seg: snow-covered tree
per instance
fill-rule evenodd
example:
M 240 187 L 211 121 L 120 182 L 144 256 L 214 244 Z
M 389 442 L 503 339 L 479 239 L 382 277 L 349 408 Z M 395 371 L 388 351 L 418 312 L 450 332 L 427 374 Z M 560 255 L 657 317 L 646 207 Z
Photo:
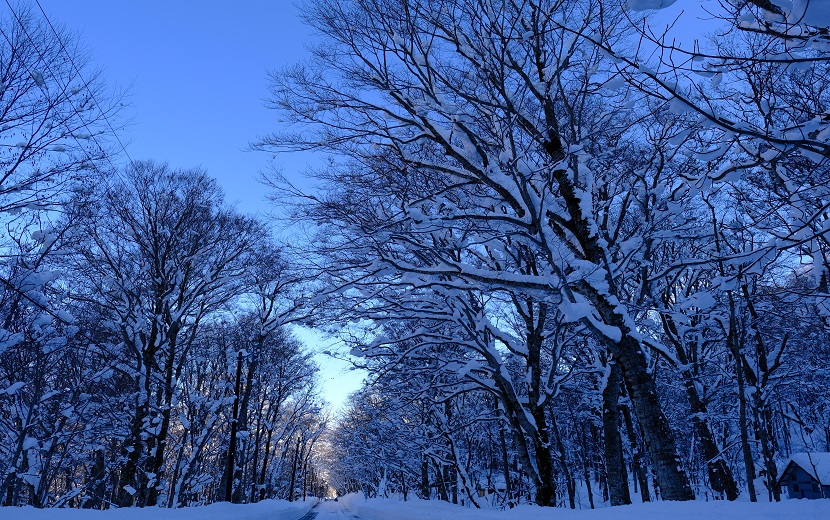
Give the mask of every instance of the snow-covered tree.
M 574 32 L 610 33 L 621 14 L 594 2 L 527 2 L 520 4 L 471 0 L 454 2 L 404 1 L 367 1 L 309 5 L 306 18 L 330 40 L 317 54 L 317 62 L 275 76 L 273 105 L 300 122 L 310 123 L 317 133 L 278 136 L 264 140 L 262 147 L 307 148 L 325 147 L 351 157 L 352 162 L 339 173 L 338 186 L 350 185 L 319 205 L 319 218 L 355 232 L 343 241 L 366 247 L 352 260 L 361 286 L 374 276 L 378 283 L 449 291 L 476 288 L 521 292 L 522 308 L 528 296 L 542 307 L 524 312 L 538 326 L 543 327 L 545 306 L 560 312 L 562 320 L 586 327 L 619 362 L 665 498 L 681 500 L 693 497 L 674 444 L 674 435 L 662 411 L 647 362 L 648 341 L 636 328 L 634 311 L 618 278 L 631 259 L 631 253 L 615 261 L 611 252 L 619 246 L 638 257 L 648 248 L 648 241 L 624 244 L 618 229 L 632 200 L 629 189 L 660 174 L 660 164 L 607 169 L 597 158 L 621 153 L 622 139 L 633 122 L 605 102 L 596 76 L 605 62 L 597 47 L 574 36 Z M 500 356 L 495 344 L 510 345 L 480 309 L 469 309 L 479 322 L 468 325 L 482 334 L 492 357 Z M 551 505 L 554 494 L 549 476 L 536 478 L 537 502 Z M 550 475 L 550 457 L 544 453 L 530 467 Z M 539 447 L 546 447 L 547 427 L 539 427 Z M 377 197 L 368 206 L 364 185 Z M 654 189 L 650 196 L 671 197 L 671 193 Z M 365 207 L 358 216 L 349 201 Z M 544 423 L 541 408 L 536 423 Z
M 259 224 L 227 207 L 215 182 L 200 171 L 174 171 L 163 165 L 139 162 L 124 173 L 124 180 L 79 209 L 82 222 L 75 230 L 79 263 L 76 270 L 84 276 L 83 292 L 78 291 L 76 297 L 88 298 L 101 308 L 104 323 L 119 340 L 114 344 L 121 367 L 131 378 L 130 427 L 122 448 L 126 461 L 121 469 L 120 504 L 155 505 L 167 484 L 161 477 L 178 389 L 177 383 L 198 336 L 199 326 L 207 316 L 241 292 L 245 263 L 253 245 L 264 237 Z

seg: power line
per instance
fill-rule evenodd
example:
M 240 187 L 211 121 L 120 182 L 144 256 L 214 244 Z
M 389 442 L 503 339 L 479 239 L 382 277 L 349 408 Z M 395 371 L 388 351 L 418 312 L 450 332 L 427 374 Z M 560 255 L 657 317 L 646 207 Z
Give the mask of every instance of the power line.
M 9 2 L 6 0 L 6 4 L 43 65 L 64 93 L 68 91 L 68 85 L 64 86 L 50 66 L 48 61 L 35 42 L 23 22 Z M 48 314 L 58 321 L 66 325 L 71 325 L 71 322 L 28 294 L 9 280 L 0 275 L 0 282 L 16 292 L 42 311 Z M 103 156 L 117 174 L 119 170 L 112 162 L 108 154 L 98 140 L 87 122 L 81 117 L 80 113 L 73 104 L 71 99 L 68 95 L 65 100 L 80 122 L 82 127 L 86 129 L 90 138 L 97 146 Z M 92 166 L 97 169 L 96 162 L 84 144 L 82 144 L 72 127 L 68 124 L 69 118 L 60 118 L 69 135 L 76 143 Z M 26 71 L 33 79 L 37 77 L 36 71 L 32 70 L 26 59 L 21 56 L 21 62 Z M 0 25 L 0 33 L 12 49 L 15 44 L 4 29 Z M 44 95 L 49 95 L 44 85 L 35 79 L 35 83 Z M 94 103 L 97 104 L 87 83 L 81 77 Z M 112 189 L 108 180 L 105 176 L 103 180 L 108 189 Z M 63 44 L 59 42 L 64 51 L 67 52 Z M 99 104 L 99 110 L 105 115 Z M 73 68 L 78 71 L 73 62 Z M 85 336 L 86 339 L 92 339 Z
M 68 91 L 68 85 L 62 85 L 57 74 L 51 68 L 48 61 L 37 45 L 19 16 L 9 1 L 5 0 L 7 6 L 43 64 L 56 83 L 64 92 Z M 66 100 L 83 127 L 87 130 L 88 134 L 97 147 L 106 161 L 110 164 L 115 174 L 120 176 L 120 170 L 112 161 L 109 154 L 104 149 L 87 122 L 83 118 L 79 110 L 74 106 L 71 97 L 67 96 Z M 111 130 L 112 128 L 103 110 L 96 100 L 89 85 L 82 77 L 62 41 L 57 40 L 61 48 L 70 58 L 70 62 L 94 103 Z M 63 123 L 72 138 L 83 152 L 94 168 L 96 162 L 77 137 L 65 119 Z M 31 70 L 26 61 L 22 60 L 23 66 L 34 79 L 36 71 Z M 14 44 L 1 26 L 0 32 L 11 47 Z M 46 94 L 45 86 L 36 82 L 41 91 Z M 103 181 L 107 184 L 107 188 L 112 189 L 107 178 L 103 177 Z M 122 148 L 126 152 L 119 138 L 115 136 Z M 135 165 L 130 158 L 131 164 Z
M 34 0 L 45 20 L 55 35 L 57 41 L 68 58 L 70 63 L 86 89 L 94 103 L 98 107 L 105 122 L 132 166 L 135 168 L 135 163 L 129 154 L 127 150 L 107 116 L 96 99 L 92 90 L 88 83 L 83 77 L 82 73 L 64 44 L 58 32 L 55 28 L 42 6 L 39 0 Z M 9 1 L 6 0 L 7 5 L 11 8 Z

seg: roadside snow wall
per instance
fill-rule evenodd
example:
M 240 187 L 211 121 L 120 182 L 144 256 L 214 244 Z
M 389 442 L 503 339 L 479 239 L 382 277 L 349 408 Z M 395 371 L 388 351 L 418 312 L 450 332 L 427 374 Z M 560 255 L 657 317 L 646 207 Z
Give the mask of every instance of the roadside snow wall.
M 297 520 L 303 516 L 317 503 L 317 499 L 309 499 L 305 501 L 289 502 L 282 500 L 267 500 L 252 504 L 234 504 L 223 502 L 205 506 L 173 509 L 151 507 L 145 508 L 124 508 L 101 511 L 84 509 L 54 508 L 38 509 L 31 507 L 0 507 L 0 519 L 5 520 Z
M 378 499 L 365 500 L 361 494 L 353 494 L 338 499 L 343 505 L 362 520 L 631 520 L 654 519 L 689 520 L 830 520 L 830 499 L 818 500 L 787 500 L 777 503 L 760 503 L 716 501 L 708 502 L 656 502 L 590 510 L 574 510 L 559 508 L 543 508 L 532 506 L 521 506 L 507 511 L 477 510 L 438 501 Z

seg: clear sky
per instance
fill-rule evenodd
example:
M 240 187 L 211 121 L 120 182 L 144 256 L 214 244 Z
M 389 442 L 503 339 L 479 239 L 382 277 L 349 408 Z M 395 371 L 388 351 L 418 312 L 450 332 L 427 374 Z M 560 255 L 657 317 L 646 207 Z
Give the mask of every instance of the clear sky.
M 125 114 L 131 124 L 118 134 L 132 159 L 166 160 L 174 167 L 202 167 L 219 180 L 230 200 L 244 213 L 263 213 L 270 209 L 263 197 L 267 190 L 254 180 L 257 173 L 268 169 L 269 155 L 244 150 L 257 136 L 281 129 L 275 113 L 262 107 L 269 90 L 266 73 L 303 60 L 313 36 L 298 17 L 296 6 L 289 0 L 194 1 L 190 0 L 145 1 L 81 0 L 39 0 L 50 20 L 78 33 L 89 52 L 91 64 L 101 69 L 106 83 L 129 90 L 130 98 Z M 340 362 L 318 354 L 324 398 L 338 408 L 348 394 L 359 386 L 359 377 Z M 288 177 L 298 179 L 310 157 L 286 155 L 276 159 Z M 331 341 L 311 331 L 300 331 L 298 335 L 316 352 L 332 348 Z M 41 15 L 34 4 L 33 15 Z
M 267 72 L 302 60 L 311 37 L 290 0 L 230 1 L 152 0 L 119 2 L 110 0 L 39 0 L 51 21 L 64 23 L 70 31 L 77 31 L 88 50 L 93 64 L 103 69 L 103 77 L 109 84 L 128 88 L 130 96 L 126 114 L 133 123 L 120 135 L 133 159 L 165 160 L 175 167 L 202 166 L 222 183 L 230 201 L 238 202 L 239 210 L 252 213 L 269 209 L 263 199 L 264 189 L 253 180 L 256 173 L 267 168 L 268 155 L 242 150 L 259 135 L 278 130 L 277 115 L 262 106 L 268 94 Z M 305 165 L 301 156 L 287 156 L 279 159 L 289 174 L 298 175 Z M 41 14 L 35 5 L 34 15 Z

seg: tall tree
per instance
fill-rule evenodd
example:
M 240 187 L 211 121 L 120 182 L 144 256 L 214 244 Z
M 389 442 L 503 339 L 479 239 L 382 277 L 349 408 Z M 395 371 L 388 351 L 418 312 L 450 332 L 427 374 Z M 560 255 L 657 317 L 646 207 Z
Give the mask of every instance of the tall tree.
M 313 3 L 306 8 L 306 19 L 329 39 L 327 47 L 318 49 L 316 63 L 275 76 L 273 105 L 295 120 L 313 124 L 317 134 L 278 136 L 262 141 L 262 148 L 326 148 L 350 156 L 354 162 L 337 181 L 384 185 L 395 198 L 363 212 L 362 222 L 325 200 L 320 206 L 328 223 L 333 213 L 350 232 L 372 234 L 357 270 L 362 284 L 376 274 L 401 276 L 390 283 L 426 287 L 482 287 L 540 293 L 570 321 L 583 324 L 619 363 L 665 499 L 689 500 L 693 495 L 649 370 L 646 339 L 639 333 L 617 276 L 631 258 L 613 263 L 611 252 L 617 239 L 608 216 L 620 217 L 625 181 L 602 187 L 619 175 L 593 159 L 609 152 L 632 124 L 605 106 L 592 78 L 602 64 L 597 48 L 574 37 L 574 32 L 610 35 L 622 14 L 593 1 L 536 1 L 520 3 L 466 0 L 452 2 L 363 0 L 355 2 Z M 502 247 L 493 247 L 491 259 L 485 257 L 495 238 L 515 242 L 519 264 L 504 266 Z M 553 482 L 546 476 L 536 481 L 538 503 L 553 504 Z M 537 467 L 548 476 L 548 456 L 541 456 Z M 346 190 L 343 203 L 358 201 Z M 626 173 L 635 177 L 639 172 L 630 164 Z
M 28 502 L 43 505 L 51 501 L 49 490 L 61 458 L 55 454 L 57 445 L 76 434 L 54 412 L 79 405 L 76 399 L 81 392 L 70 366 L 80 358 L 63 348 L 75 330 L 72 317 L 63 306 L 62 284 L 50 258 L 62 243 L 68 224 L 58 222 L 59 209 L 76 185 L 101 180 L 96 171 L 102 167 L 109 154 L 106 144 L 110 120 L 116 124 L 117 105 L 100 79 L 83 58 L 79 41 L 62 30 L 55 30 L 28 9 L 11 6 L 0 15 L 0 136 L 4 143 L 0 151 L 0 277 L 0 391 L 0 420 L 4 425 L 0 453 L 0 499 L 5 506 Z
M 121 470 L 120 504 L 155 505 L 167 483 L 161 478 L 179 378 L 196 339 L 199 326 L 206 317 L 239 293 L 248 254 L 263 235 L 259 224 L 226 206 L 216 182 L 197 170 L 174 171 L 163 165 L 146 162 L 136 164 L 125 172 L 117 188 L 105 190 L 94 203 L 80 208 L 83 224 L 77 227 L 78 252 L 84 263 L 76 268 L 84 274 L 86 291 L 75 296 L 89 298 L 100 307 L 120 342 L 116 347 L 133 380 L 132 419 L 123 447 L 126 462 Z

